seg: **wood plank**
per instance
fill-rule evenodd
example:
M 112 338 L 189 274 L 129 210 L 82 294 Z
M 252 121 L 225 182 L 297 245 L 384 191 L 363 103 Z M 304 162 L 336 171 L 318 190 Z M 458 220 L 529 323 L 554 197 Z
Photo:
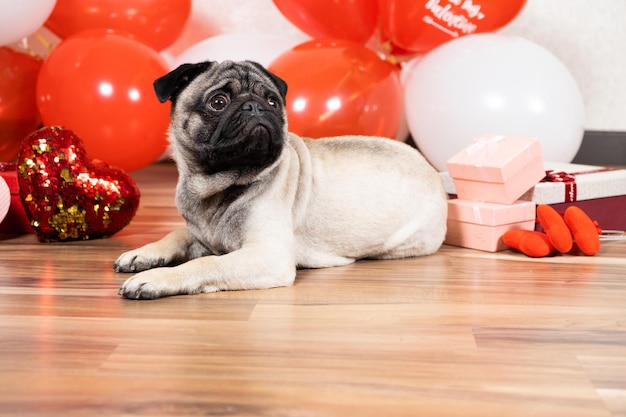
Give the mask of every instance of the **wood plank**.
M 167 298 L 142 303 L 118 298 L 116 290 L 128 275 L 114 273 L 110 265 L 121 252 L 156 239 L 184 223 L 174 208 L 175 166 L 161 162 L 134 174 L 143 193 L 138 214 L 129 226 L 110 239 L 42 245 L 32 235 L 0 237 L 0 416 L 118 416 L 213 415 L 246 416 L 626 416 L 626 241 L 605 242 L 596 257 L 562 255 L 534 260 L 510 251 L 494 254 L 447 246 L 431 257 L 389 261 L 365 261 L 339 268 L 299 271 L 294 287 Z

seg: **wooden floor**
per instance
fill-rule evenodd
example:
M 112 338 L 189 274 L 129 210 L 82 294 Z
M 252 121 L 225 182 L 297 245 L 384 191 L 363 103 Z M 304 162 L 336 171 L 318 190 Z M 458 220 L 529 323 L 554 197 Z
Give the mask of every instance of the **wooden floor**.
M 3 237 L 0 243 L 0 415 L 30 416 L 291 416 L 300 417 L 323 416 L 626 416 L 626 242 L 606 242 L 595 257 L 561 256 L 536 260 L 511 252 L 492 254 L 447 246 L 434 256 L 394 261 L 366 261 L 340 268 L 300 271 L 293 288 L 174 297 L 152 301 L 128 301 L 117 296 L 117 288 L 128 275 L 113 273 L 112 263 L 121 252 L 148 242 L 183 224 L 173 205 L 176 171 L 172 164 L 158 164 L 135 174 L 143 194 L 140 209 L 132 223 L 116 236 L 105 240 L 54 244 L 39 244 L 33 236 Z

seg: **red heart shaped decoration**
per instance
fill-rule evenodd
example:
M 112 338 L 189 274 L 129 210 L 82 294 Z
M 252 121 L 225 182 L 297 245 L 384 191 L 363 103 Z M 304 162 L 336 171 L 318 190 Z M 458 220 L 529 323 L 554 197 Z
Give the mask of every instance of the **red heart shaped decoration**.
M 21 199 L 30 222 L 39 240 L 43 242 L 79 240 L 83 240 L 110 236 L 122 229 L 131 221 L 138 207 L 140 194 L 134 180 L 121 169 L 109 166 L 101 161 L 88 159 L 82 140 L 73 131 L 57 126 L 42 128 L 28 136 L 21 145 L 18 162 L 18 180 Z

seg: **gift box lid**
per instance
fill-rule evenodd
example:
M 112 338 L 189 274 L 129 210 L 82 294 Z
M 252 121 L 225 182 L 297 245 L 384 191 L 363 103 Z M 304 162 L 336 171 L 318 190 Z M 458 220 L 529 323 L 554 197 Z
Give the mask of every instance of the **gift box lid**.
M 532 220 L 534 221 L 536 217 L 536 203 L 528 201 L 517 201 L 512 204 L 500 204 L 456 199 L 448 200 L 448 220 L 454 220 L 462 222 L 491 226 L 496 226 L 517 223 Z
M 522 196 L 521 200 L 533 201 L 539 204 L 550 204 L 563 203 L 626 195 L 626 169 L 586 165 L 549 162 L 545 162 L 547 176 Z
M 455 155 L 446 162 L 450 176 L 454 178 L 485 182 L 504 183 L 523 169 L 534 160 L 541 157 L 541 147 L 538 139 L 531 137 L 522 137 L 498 135 L 480 137 L 474 140 L 474 143 Z

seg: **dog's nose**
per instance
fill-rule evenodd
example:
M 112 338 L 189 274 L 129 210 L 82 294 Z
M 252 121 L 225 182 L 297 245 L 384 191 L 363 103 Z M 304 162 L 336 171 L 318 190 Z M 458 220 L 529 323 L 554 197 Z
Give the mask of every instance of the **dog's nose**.
M 252 101 L 252 100 L 247 102 L 242 106 L 242 110 L 248 112 L 249 112 L 255 115 L 260 115 L 263 110 L 261 106 L 257 101 Z

